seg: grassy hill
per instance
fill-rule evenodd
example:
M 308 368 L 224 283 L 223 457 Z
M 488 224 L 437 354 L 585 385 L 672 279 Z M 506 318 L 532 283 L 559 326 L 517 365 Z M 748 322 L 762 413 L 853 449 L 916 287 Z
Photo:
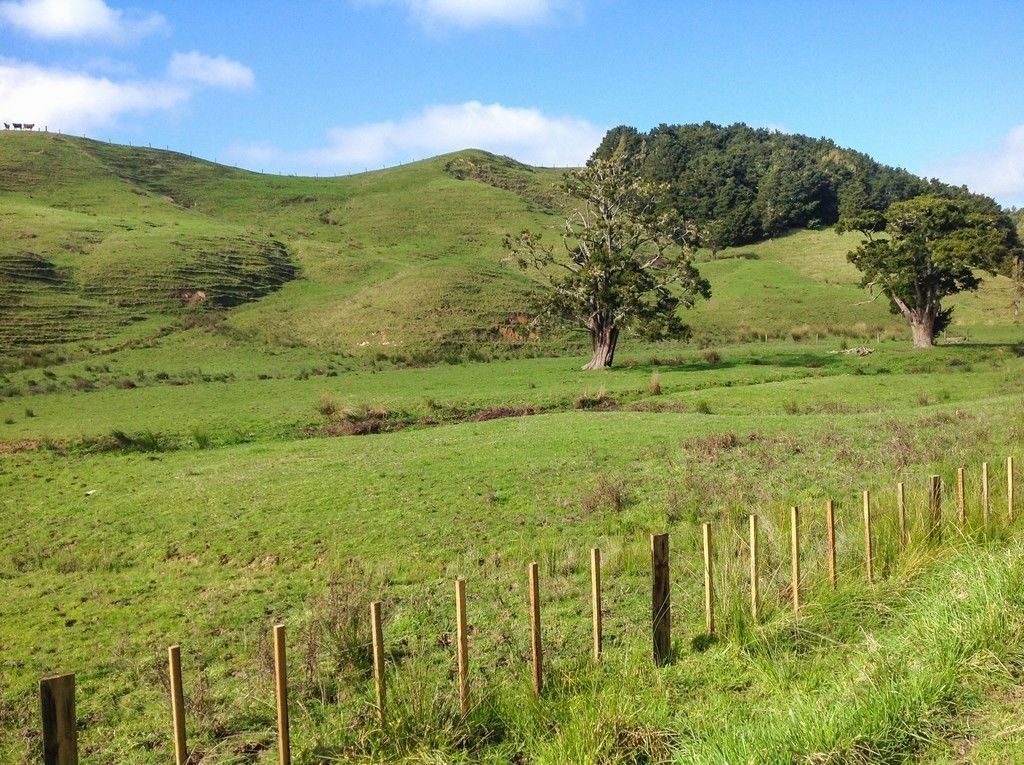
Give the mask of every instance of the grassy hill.
M 0 352 L 10 366 L 40 350 L 73 357 L 134 343 L 175 344 L 180 334 L 198 323 L 239 343 L 270 348 L 308 347 L 365 361 L 377 358 L 420 361 L 544 353 L 578 346 L 578 339 L 560 333 L 524 342 L 516 322 L 536 284 L 502 260 L 501 235 L 527 226 L 556 234 L 567 202 L 557 190 L 560 171 L 535 169 L 481 152 L 464 152 L 378 172 L 327 179 L 259 175 L 164 151 L 124 147 L 60 135 L 6 132 L 0 136 Z M 714 298 L 692 312 L 691 320 L 704 342 L 819 336 L 862 338 L 903 335 L 903 327 L 882 302 L 867 303 L 844 256 L 856 237 L 838 237 L 827 231 L 800 233 L 758 245 L 727 250 L 701 267 L 713 285 Z M 964 298 L 960 334 L 995 338 L 991 325 L 1010 321 L 1010 283 L 999 277 L 974 296 Z
M 66 136 L 9 133 L 0 137 L 0 288 L 4 296 L 0 353 L 86 340 L 108 347 L 130 338 L 172 334 L 189 315 L 188 298 L 199 290 L 207 296 L 206 308 L 232 308 L 224 327 L 239 339 L 279 346 L 303 345 L 365 357 L 400 348 L 402 353 L 441 353 L 501 342 L 500 328 L 508 324 L 532 286 L 525 277 L 501 264 L 500 239 L 505 229 L 550 224 L 548 210 L 558 172 L 533 170 L 477 151 L 435 159 L 388 171 L 338 179 L 317 179 L 259 175 L 161 151 L 120 147 Z
M 534 283 L 502 262 L 501 234 L 528 226 L 558 233 L 560 174 L 473 151 L 338 180 L 263 176 L 172 154 L 42 134 L 0 134 L 0 497 L 0 762 L 27 765 L 40 759 L 37 682 L 50 672 L 76 671 L 83 761 L 143 765 L 171 760 L 165 647 L 182 643 L 192 760 L 208 765 L 276 763 L 269 627 L 288 623 L 294 762 L 429 763 L 914 763 L 1019 762 L 1024 739 L 1013 710 L 1024 690 L 1024 551 L 1020 529 L 1007 518 L 1005 458 L 1024 447 L 1021 333 L 1011 314 L 1009 284 L 998 278 L 958 303 L 957 343 L 918 353 L 881 301 L 868 302 L 844 256 L 853 239 L 812 230 L 700 258 L 716 294 L 691 313 L 695 342 L 646 344 L 627 337 L 613 370 L 581 372 L 578 340 L 567 334 L 522 339 L 513 330 Z M 671 533 L 674 663 L 658 670 L 650 664 L 650 532 Z M 468 579 L 473 710 L 463 719 L 454 696 L 452 578 Z M 541 564 L 547 687 L 540 701 L 530 691 L 525 566 Z M 375 723 L 366 615 L 370 599 L 385 601 L 389 724 Z M 589 660 L 588 549 L 604 554 L 605 662 Z M 761 516 L 763 568 L 761 620 L 748 617 L 745 535 L 750 512 Z M 789 507 L 804 509 L 804 612 L 795 620 L 789 603 Z M 714 523 L 718 634 L 704 636 L 701 522 Z M 874 495 L 877 584 L 864 583 L 860 490 Z M 823 505 L 837 501 L 840 585 L 834 592 L 825 577 Z M 945 477 L 942 539 L 925 535 L 926 475 Z M 906 481 L 912 541 L 898 551 L 895 481 Z M 980 461 L 992 461 L 992 518 L 981 519 Z M 955 469 L 966 466 L 967 525 L 955 523 Z M 863 342 L 875 350 L 865 357 L 840 352 Z

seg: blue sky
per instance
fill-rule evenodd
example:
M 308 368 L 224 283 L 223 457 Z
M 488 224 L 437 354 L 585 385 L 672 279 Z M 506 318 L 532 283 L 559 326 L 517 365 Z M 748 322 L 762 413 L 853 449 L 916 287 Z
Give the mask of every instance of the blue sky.
M 834 139 L 893 165 L 967 184 L 1011 204 L 1024 200 L 1024 2 L 731 2 L 572 0 L 346 0 L 145 3 L 116 0 L 0 0 L 0 120 L 26 122 L 114 141 L 165 146 L 258 170 L 328 174 L 364 170 L 474 145 L 538 164 L 575 164 L 586 158 L 606 128 L 623 123 L 647 129 L 661 122 L 738 121 Z

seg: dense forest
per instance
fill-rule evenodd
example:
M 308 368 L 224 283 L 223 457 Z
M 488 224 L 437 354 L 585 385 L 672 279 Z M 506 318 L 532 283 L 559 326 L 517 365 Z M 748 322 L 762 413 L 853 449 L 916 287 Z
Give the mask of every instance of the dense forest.
M 994 212 L 1000 208 L 992 199 L 934 180 L 925 180 L 903 169 L 885 166 L 862 153 L 840 147 L 830 140 L 749 127 L 741 123 L 725 127 L 708 122 L 700 124 L 658 126 L 646 134 L 626 125 L 610 129 L 593 156 L 607 158 L 619 148 L 637 157 L 642 175 L 669 185 L 671 204 L 686 218 L 700 224 L 705 233 L 705 243 L 714 251 L 727 246 L 757 242 L 796 228 L 810 228 L 834 224 L 839 218 L 887 208 L 890 203 L 926 193 L 975 200 L 980 208 Z

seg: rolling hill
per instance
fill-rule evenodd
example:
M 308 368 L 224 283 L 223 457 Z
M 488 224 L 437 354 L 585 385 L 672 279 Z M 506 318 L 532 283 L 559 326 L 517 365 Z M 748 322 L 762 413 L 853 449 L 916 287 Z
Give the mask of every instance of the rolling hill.
M 325 179 L 256 174 L 165 151 L 125 147 L 51 133 L 0 134 L 0 353 L 9 368 L 38 363 L 40 356 L 75 358 L 132 345 L 189 345 L 188 336 L 213 332 L 236 345 L 275 349 L 303 347 L 364 361 L 428 362 L 464 358 L 543 354 L 578 347 L 579 339 L 566 333 L 528 339 L 519 324 L 536 284 L 503 260 L 502 234 L 529 226 L 556 235 L 567 201 L 557 190 L 562 171 L 533 168 L 479 151 L 465 151 L 379 172 Z M 689 315 L 700 342 L 718 343 L 757 338 L 901 336 L 903 326 L 880 301 L 867 304 L 843 255 L 855 240 L 825 230 L 800 232 L 762 243 L 705 254 L 703 268 L 715 295 Z M 963 298 L 959 334 L 990 335 L 1011 319 L 1009 281 L 999 278 L 976 295 Z
M 2 294 L 0 353 L 55 343 L 89 342 L 110 345 L 132 338 L 173 332 L 198 297 L 209 308 L 229 309 L 228 326 L 239 337 L 282 345 L 307 345 L 367 356 L 395 345 L 412 351 L 500 340 L 499 330 L 521 306 L 531 282 L 501 263 L 498 245 L 505 226 L 543 225 L 557 172 L 535 170 L 474 151 L 383 172 L 332 180 L 266 176 L 216 165 L 169 152 L 115 146 L 49 134 L 7 134 L 0 138 L 0 290 Z

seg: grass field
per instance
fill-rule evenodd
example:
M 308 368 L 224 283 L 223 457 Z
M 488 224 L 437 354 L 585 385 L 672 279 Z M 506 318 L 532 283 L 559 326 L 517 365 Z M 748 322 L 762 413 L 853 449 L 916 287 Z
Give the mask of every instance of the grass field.
M 852 240 L 827 231 L 803 232 L 701 260 L 715 296 L 691 313 L 695 341 L 649 345 L 627 337 L 612 371 L 583 373 L 579 340 L 569 334 L 520 339 L 508 333 L 534 284 L 501 261 L 502 231 L 558 225 L 557 171 L 535 171 L 474 151 L 341 180 L 259 176 L 174 155 L 38 134 L 0 136 L 0 342 L 5 361 L 0 394 L 0 762 L 35 763 L 39 753 L 37 682 L 45 673 L 76 671 L 84 762 L 159 764 L 172 758 L 165 648 L 181 642 L 194 763 L 276 763 L 269 629 L 280 620 L 289 625 L 294 762 L 525 763 L 1019 763 L 1024 656 L 1024 537 L 1007 519 L 1005 459 L 1024 445 L 1021 334 L 1001 278 L 959 301 L 953 342 L 929 352 L 912 352 L 905 329 L 879 301 L 868 303 L 843 255 Z M 674 662 L 657 670 L 650 660 L 650 532 L 671 533 Z M 461 719 L 454 687 L 453 579 L 468 580 L 473 711 Z M 526 565 L 540 563 L 548 686 L 538 702 L 530 689 Z M 374 722 L 367 614 L 373 599 L 384 600 L 389 689 L 387 726 Z M 588 550 L 595 545 L 604 556 L 606 661 L 594 668 L 589 655 Z M 789 507 L 803 508 L 805 609 L 795 621 L 789 604 Z M 700 523 L 714 523 L 718 638 L 704 637 Z M 746 516 L 757 512 L 762 528 L 762 620 L 747 616 Z M 877 584 L 864 584 L 860 491 L 868 488 L 874 500 Z M 927 475 L 945 477 L 943 539 L 929 542 L 923 533 Z M 829 589 L 824 558 L 824 501 L 832 498 L 838 513 L 840 587 Z M 898 552 L 895 482 L 907 482 L 913 542 Z M 966 465 L 969 526 L 955 527 L 953 476 Z M 980 463 L 992 462 L 992 520 L 980 522 Z M 206 291 L 206 308 L 186 308 L 181 292 Z M 865 357 L 840 352 L 847 345 L 875 349 Z

